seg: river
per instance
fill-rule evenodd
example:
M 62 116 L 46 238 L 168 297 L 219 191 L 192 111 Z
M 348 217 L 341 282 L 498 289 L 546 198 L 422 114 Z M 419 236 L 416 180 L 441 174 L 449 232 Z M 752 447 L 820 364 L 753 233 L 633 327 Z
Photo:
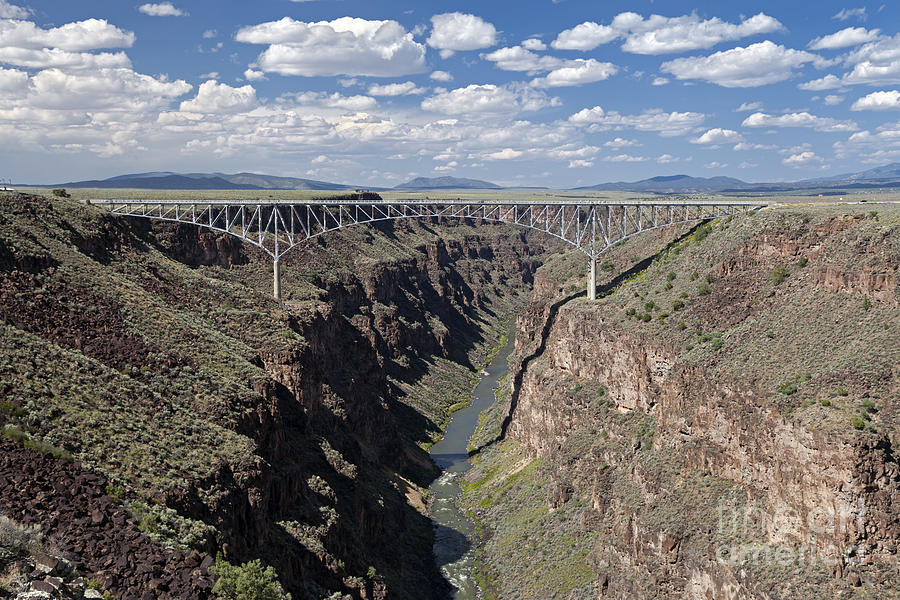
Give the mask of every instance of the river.
M 429 488 L 431 499 L 431 517 L 435 525 L 434 553 L 437 564 L 446 578 L 455 588 L 453 596 L 454 600 L 476 600 L 479 596 L 478 586 L 472 574 L 475 556 L 474 546 L 475 526 L 457 507 L 455 501 L 461 494 L 459 479 L 471 466 L 467 452 L 468 441 L 477 427 L 479 414 L 493 404 L 498 383 L 508 370 L 508 359 L 514 347 L 514 336 L 510 335 L 505 346 L 500 350 L 486 369 L 487 375 L 482 374 L 472 393 L 472 405 L 455 413 L 442 439 L 430 449 L 430 454 L 443 473 Z

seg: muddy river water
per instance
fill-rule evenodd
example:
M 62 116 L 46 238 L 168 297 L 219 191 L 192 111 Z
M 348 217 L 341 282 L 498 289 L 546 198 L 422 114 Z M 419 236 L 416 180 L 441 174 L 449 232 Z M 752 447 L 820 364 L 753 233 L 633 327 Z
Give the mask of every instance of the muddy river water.
M 457 600 L 475 600 L 479 597 L 478 586 L 473 576 L 475 525 L 456 507 L 455 500 L 461 495 L 460 478 L 471 466 L 467 453 L 467 443 L 477 427 L 479 414 L 493 404 L 498 383 L 509 369 L 507 361 L 515 343 L 510 335 L 506 344 L 482 373 L 478 382 L 472 393 L 472 405 L 455 413 L 442 439 L 430 449 L 430 454 L 443 473 L 429 488 L 432 501 L 431 516 L 435 526 L 434 554 L 438 565 L 445 577 L 455 588 L 453 598 Z

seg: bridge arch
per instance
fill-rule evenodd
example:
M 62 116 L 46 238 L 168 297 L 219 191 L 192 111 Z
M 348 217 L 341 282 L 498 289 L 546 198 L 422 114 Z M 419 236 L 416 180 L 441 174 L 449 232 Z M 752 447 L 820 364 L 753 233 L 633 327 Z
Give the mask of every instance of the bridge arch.
M 274 296 L 280 299 L 280 258 L 293 248 L 313 238 L 351 226 L 390 220 L 416 218 L 463 219 L 505 223 L 538 231 L 557 238 L 577 248 L 589 258 L 591 267 L 588 285 L 588 298 L 595 299 L 597 257 L 617 243 L 640 233 L 667 226 L 729 216 L 766 205 L 761 202 L 736 201 L 728 202 L 680 202 L 676 201 L 600 203 L 573 199 L 549 202 L 507 201 L 432 200 L 403 202 L 380 202 L 351 200 L 292 202 L 238 202 L 220 201 L 200 202 L 161 200 L 97 200 L 91 202 L 116 214 L 196 225 L 237 237 L 265 251 L 274 260 Z

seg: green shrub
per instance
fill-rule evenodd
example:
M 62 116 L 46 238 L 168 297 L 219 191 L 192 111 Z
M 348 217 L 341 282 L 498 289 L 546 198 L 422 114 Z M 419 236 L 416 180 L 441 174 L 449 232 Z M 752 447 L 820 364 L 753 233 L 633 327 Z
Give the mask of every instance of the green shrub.
M 53 196 L 57 197 L 68 198 L 70 197 L 70 194 L 63 188 L 59 188 L 57 189 L 53 189 L 52 192 Z
M 670 282 L 676 279 L 676 273 L 674 272 L 669 272 L 667 275 L 667 280 Z
M 712 341 L 710 348 L 715 351 L 721 349 L 724 343 L 723 340 L 719 337 L 715 337 Z
M 693 271 L 689 277 L 690 281 L 692 281 L 696 280 L 699 276 L 698 272 L 697 271 Z
M 625 310 L 626 314 L 629 318 L 632 317 L 636 314 L 636 309 L 632 307 Z
M 716 280 L 715 279 L 714 275 L 710 273 L 711 274 L 707 274 L 706 278 L 706 282 L 711 284 L 712 283 Z
M 3 430 L 3 436 L 15 441 L 22 443 L 26 448 L 50 455 L 58 459 L 69 461 L 73 461 L 73 456 L 65 450 L 52 445 L 38 438 L 32 436 L 13 425 L 7 424 Z
M 673 287 L 673 286 L 671 282 L 666 282 L 664 289 L 667 290 L 667 291 L 672 289 Z
M 694 234 L 694 239 L 698 242 L 703 242 L 713 230 L 713 226 L 709 223 L 705 223 L 698 227 Z
M 650 301 L 645 303 L 644 307 L 647 312 L 652 312 L 652 311 L 657 309 L 658 308 L 654 301 Z
M 806 257 L 802 257 L 797 261 L 797 265 L 799 268 L 803 268 L 808 264 L 808 260 Z
M 652 318 L 650 314 L 649 313 L 645 313 L 643 314 L 638 318 L 644 322 L 649 322 Z
M 225 600 L 282 600 L 284 593 L 277 580 L 277 575 L 273 567 L 264 567 L 258 559 L 244 563 L 240 566 L 232 565 L 221 554 L 216 557 L 216 565 L 212 568 L 218 577 L 212 593 Z
M 662 312 L 658 315 L 658 319 L 661 321 L 665 320 L 669 315 L 670 314 L 666 312 Z
M 867 297 L 863 299 L 862 306 L 865 311 L 869 311 L 872 306 L 872 302 Z
M 779 285 L 788 277 L 789 273 L 788 268 L 782 265 L 779 265 L 774 269 L 770 275 L 770 279 L 774 285 Z
M 608 259 L 604 259 L 599 265 L 601 270 L 603 271 L 607 271 L 608 272 L 613 270 L 614 266 L 612 262 Z
M 678 325 L 678 329 L 682 331 L 686 329 L 687 327 L 686 323 L 684 321 L 680 321 Z
M 707 295 L 711 293 L 711 289 L 708 283 L 704 282 L 701 282 L 698 286 L 698 294 L 702 296 L 703 295 Z
M 777 390 L 780 394 L 787 395 L 792 395 L 798 391 L 798 386 L 792 381 L 787 381 L 782 384 Z
M 865 399 L 862 403 L 862 407 L 866 413 L 872 413 L 877 411 L 874 401 L 870 399 Z
M 318 287 L 321 286 L 322 281 L 320 276 L 318 272 L 314 269 L 308 268 L 304 275 L 308 282 Z
M 13 417 L 20 418 L 25 417 L 26 411 L 19 406 L 10 402 L 4 401 L 0 401 L 0 415 L 6 414 Z
M 851 423 L 855 430 L 861 430 L 865 428 L 866 424 L 865 420 L 861 416 L 857 415 L 851 415 Z
M 673 310 L 677 311 L 683 309 L 685 305 L 685 304 L 682 300 L 678 299 L 677 299 L 672 302 L 672 306 Z
M 822 398 L 821 400 L 820 398 L 820 404 L 824 407 L 829 407 L 831 406 L 831 402 L 830 400 L 826 398 Z
M 835 395 L 845 397 L 849 395 L 849 393 L 847 389 L 842 386 L 838 386 L 835 390 Z
M 28 526 L 22 525 L 4 516 L 0 516 L 0 559 L 5 555 L 14 559 L 22 558 L 31 553 L 41 550 L 43 538 L 39 526 Z M 0 564 L 2 568 L 2 559 Z

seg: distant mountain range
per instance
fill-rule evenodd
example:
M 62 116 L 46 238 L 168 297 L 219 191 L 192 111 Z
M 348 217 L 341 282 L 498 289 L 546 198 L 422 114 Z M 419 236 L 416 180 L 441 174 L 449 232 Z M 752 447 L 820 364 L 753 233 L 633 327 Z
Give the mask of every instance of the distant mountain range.
M 250 173 L 225 174 L 221 173 L 196 173 L 182 174 L 171 172 L 149 172 L 151 173 L 128 174 L 101 180 L 91 180 L 65 183 L 54 187 L 83 188 L 111 188 L 185 190 L 349 190 L 359 187 L 348 185 L 307 179 L 275 176 Z
M 450 189 L 503 189 L 494 183 L 480 180 L 443 176 L 444 177 L 431 178 L 419 177 L 403 184 L 399 185 L 392 189 L 399 190 L 427 190 Z
M 51 187 L 84 188 L 106 188 L 182 190 L 349 190 L 365 187 L 299 178 L 284 177 L 250 173 L 225 174 L 221 173 L 194 173 L 182 174 L 171 172 L 149 172 L 143 173 L 122 175 L 102 180 L 90 180 L 64 183 Z M 401 190 L 483 189 L 502 189 L 498 185 L 484 181 L 444 176 L 446 177 L 428 178 L 420 177 L 399 185 L 392 189 Z M 366 188 L 376 191 L 384 191 L 390 188 Z
M 646 192 L 665 194 L 708 193 L 718 191 L 723 189 L 747 185 L 744 181 L 733 178 L 720 176 L 711 178 L 693 177 L 686 175 L 675 175 L 671 176 L 659 176 L 635 182 L 617 182 L 600 184 L 592 186 L 577 188 L 577 190 Z
M 374 191 L 387 191 L 391 189 L 399 191 L 508 189 L 487 181 L 446 176 L 433 178 L 418 177 L 393 188 L 379 188 L 341 184 L 307 179 L 248 173 L 227 174 L 219 173 L 197 173 L 152 172 L 122 175 L 103 180 L 70 182 L 49 187 L 88 188 L 120 188 L 186 190 L 349 190 L 364 188 Z M 762 193 L 821 190 L 826 193 L 857 189 L 900 188 L 900 162 L 859 172 L 793 182 L 771 183 L 748 183 L 735 178 L 719 176 L 706 178 L 683 175 L 658 176 L 634 182 L 611 182 L 576 188 L 583 191 L 617 191 L 660 194 Z

